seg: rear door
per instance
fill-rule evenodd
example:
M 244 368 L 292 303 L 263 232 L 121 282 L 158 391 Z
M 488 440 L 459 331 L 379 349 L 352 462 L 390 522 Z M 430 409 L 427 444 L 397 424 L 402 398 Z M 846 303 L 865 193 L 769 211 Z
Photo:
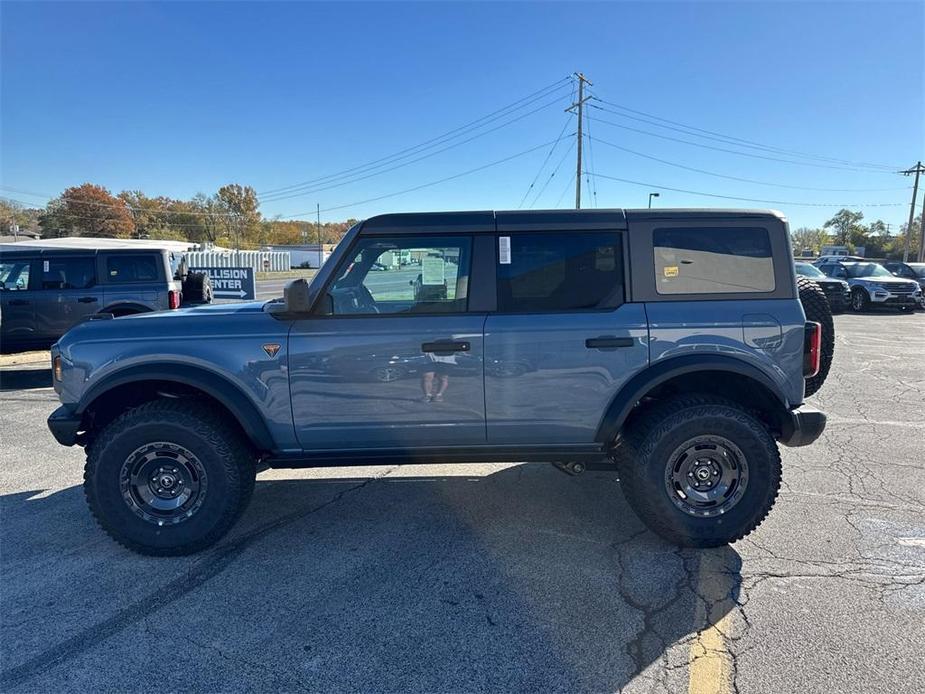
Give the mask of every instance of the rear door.
M 41 284 L 36 292 L 35 313 L 37 330 L 45 340 L 54 341 L 77 323 L 101 309 L 103 297 L 102 287 L 97 279 L 96 256 L 89 255 L 43 255 L 39 260 Z
M 642 305 L 626 303 L 624 239 L 617 220 L 608 225 L 595 224 L 590 228 L 545 228 L 519 232 L 517 225 L 506 225 L 504 213 L 499 213 L 496 246 L 497 311 L 488 317 L 485 328 L 485 382 L 488 443 L 496 444 L 592 444 L 604 412 L 623 383 L 647 364 L 648 356 L 646 316 Z
M 289 350 L 291 400 L 296 433 L 303 448 L 314 451 L 328 449 L 393 449 L 456 446 L 485 443 L 485 421 L 482 361 L 484 313 L 470 309 L 470 282 L 474 242 L 473 235 L 463 233 L 360 236 L 333 274 L 323 314 L 295 321 L 290 333 Z

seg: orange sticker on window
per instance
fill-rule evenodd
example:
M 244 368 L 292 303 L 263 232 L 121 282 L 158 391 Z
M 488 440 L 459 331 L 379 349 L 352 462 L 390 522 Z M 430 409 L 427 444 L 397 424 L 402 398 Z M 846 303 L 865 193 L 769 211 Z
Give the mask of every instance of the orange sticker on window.
M 678 266 L 665 266 L 664 269 L 664 277 L 677 277 L 679 274 L 679 270 Z

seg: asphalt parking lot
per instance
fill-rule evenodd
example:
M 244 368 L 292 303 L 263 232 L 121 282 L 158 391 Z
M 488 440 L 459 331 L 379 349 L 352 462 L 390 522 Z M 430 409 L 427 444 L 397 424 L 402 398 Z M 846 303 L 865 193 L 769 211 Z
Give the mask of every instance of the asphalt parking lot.
M 218 546 L 197 556 L 177 559 L 142 558 L 118 547 L 93 524 L 80 488 L 84 452 L 57 446 L 44 424 L 57 403 L 44 362 L 0 369 L 0 623 L 0 687 L 4 692 L 243 690 L 433 691 L 512 690 L 811 692 L 921 692 L 925 674 L 925 314 L 838 315 L 836 360 L 828 381 L 812 402 L 829 413 L 829 429 L 809 448 L 784 449 L 784 487 L 774 512 L 752 536 L 728 548 L 708 551 L 676 550 L 643 529 L 623 500 L 615 474 L 595 471 L 571 478 L 549 465 L 408 466 L 261 472 L 252 502 L 243 519 Z

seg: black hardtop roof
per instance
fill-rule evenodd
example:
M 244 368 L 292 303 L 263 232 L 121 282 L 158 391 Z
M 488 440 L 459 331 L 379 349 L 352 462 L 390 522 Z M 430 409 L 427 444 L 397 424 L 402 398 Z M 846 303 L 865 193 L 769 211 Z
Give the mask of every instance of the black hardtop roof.
M 558 229 L 626 229 L 627 221 L 652 222 L 657 221 L 750 219 L 774 217 L 779 220 L 785 219 L 781 213 L 773 210 L 706 209 L 702 208 L 632 209 L 613 208 L 609 209 L 582 209 L 483 211 L 464 211 L 401 213 L 392 213 L 374 216 L 361 223 L 361 234 L 408 233 L 433 233 L 451 231 L 484 232 L 526 230 L 554 227 Z

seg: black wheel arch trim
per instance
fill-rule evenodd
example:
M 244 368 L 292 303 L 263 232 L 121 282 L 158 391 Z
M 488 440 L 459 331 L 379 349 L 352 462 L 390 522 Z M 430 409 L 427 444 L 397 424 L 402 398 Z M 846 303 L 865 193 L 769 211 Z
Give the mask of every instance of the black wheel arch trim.
M 155 311 L 155 309 L 149 306 L 143 304 L 127 302 L 119 302 L 108 306 L 100 310 L 99 313 L 114 313 L 122 311 L 128 311 L 134 313 L 142 313 Z
M 775 398 L 781 407 L 778 416 L 782 423 L 789 409 L 787 398 L 778 385 L 758 368 L 737 358 L 718 354 L 684 355 L 665 359 L 643 370 L 630 379 L 613 398 L 598 428 L 595 441 L 605 444 L 614 440 L 629 415 L 640 399 L 654 388 L 676 377 L 700 371 L 722 371 L 750 378 L 765 387 Z
M 74 414 L 81 417 L 88 408 L 102 396 L 113 389 L 130 383 L 153 380 L 174 382 L 201 390 L 219 402 L 229 410 L 238 422 L 244 433 L 260 450 L 273 451 L 276 447 L 266 423 L 256 406 L 243 390 L 223 376 L 197 366 L 165 363 L 154 363 L 129 367 L 109 375 L 86 391 L 74 410 Z

